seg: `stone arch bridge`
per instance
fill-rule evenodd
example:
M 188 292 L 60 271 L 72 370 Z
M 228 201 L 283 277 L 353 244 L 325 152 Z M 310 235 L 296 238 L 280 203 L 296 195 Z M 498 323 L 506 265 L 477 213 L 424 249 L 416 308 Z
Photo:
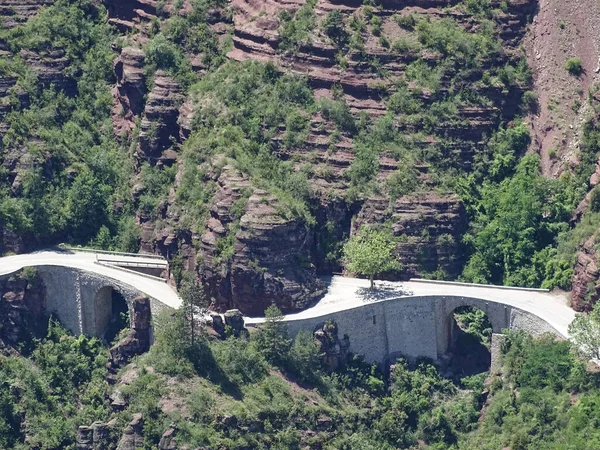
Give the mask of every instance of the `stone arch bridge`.
M 63 324 L 74 333 L 85 334 L 99 337 L 103 335 L 113 315 L 115 292 L 129 305 L 132 299 L 141 295 L 149 297 L 153 316 L 166 307 L 179 308 L 181 301 L 175 291 L 159 275 L 169 267 L 165 259 L 149 255 L 140 255 L 78 250 L 55 250 L 0 258 L 0 276 L 9 276 L 25 267 L 35 267 L 37 274 L 43 282 L 45 291 L 45 310 L 58 316 Z
M 375 293 L 368 290 L 368 281 L 349 278 L 333 277 L 327 295 L 315 306 L 302 312 L 285 316 L 292 337 L 300 330 L 315 331 L 330 319 L 337 323 L 340 337 L 348 334 L 351 352 L 364 355 L 367 362 L 384 363 L 393 361 L 400 355 L 413 359 L 419 357 L 427 357 L 439 361 L 449 349 L 454 328 L 453 313 L 458 307 L 465 306 L 475 307 L 485 312 L 491 323 L 494 335 L 492 341 L 492 365 L 498 348 L 498 335 L 505 329 L 523 329 L 534 335 L 550 332 L 561 338 L 568 338 L 568 326 L 575 316 L 574 311 L 568 307 L 566 295 L 551 293 L 545 290 L 511 288 L 420 280 L 413 280 L 403 283 L 379 283 L 380 288 Z M 263 322 L 263 318 L 246 318 L 247 325 L 256 326 Z
M 313 331 L 329 319 L 337 322 L 340 335 L 348 334 L 350 341 L 350 350 L 365 356 L 367 361 L 381 363 L 389 361 L 400 355 L 412 358 L 423 356 L 439 360 L 449 348 L 453 329 L 453 313 L 459 306 L 474 306 L 484 311 L 490 319 L 494 333 L 499 334 L 504 328 L 525 330 L 535 335 L 548 332 L 564 338 L 568 338 L 568 326 L 576 314 L 567 305 L 567 296 L 540 290 L 509 288 L 416 280 L 404 283 L 381 283 L 375 292 L 368 290 L 368 280 L 334 277 L 330 280 L 328 292 L 316 305 L 302 312 L 285 316 L 292 336 L 301 330 Z M 64 250 L 60 251 L 46 251 L 0 258 L 0 276 L 16 273 L 24 267 L 34 266 L 44 283 L 46 291 L 46 312 L 55 312 L 64 324 L 73 332 L 101 336 L 113 312 L 112 294 L 117 291 L 127 302 L 139 295 L 149 296 L 153 315 L 165 308 L 180 308 L 181 300 L 177 294 L 164 280 L 154 276 L 169 268 L 164 259 L 150 255 L 136 255 Z M 246 325 L 256 326 L 265 319 L 259 318 L 246 318 Z

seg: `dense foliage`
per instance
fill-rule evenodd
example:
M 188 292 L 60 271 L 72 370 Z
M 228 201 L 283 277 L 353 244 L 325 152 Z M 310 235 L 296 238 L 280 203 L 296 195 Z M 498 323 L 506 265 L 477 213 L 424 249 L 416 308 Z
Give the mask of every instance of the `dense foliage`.
M 47 336 L 37 344 L 29 359 L 17 356 L 0 356 L 0 449 L 74 449 L 75 434 L 79 425 L 88 425 L 97 420 L 107 420 L 110 411 L 105 397 L 106 387 L 104 379 L 106 374 L 107 351 L 98 339 L 72 336 L 56 320 L 50 319 Z
M 485 373 L 453 382 L 441 377 L 435 366 L 424 360 L 411 365 L 400 358 L 386 378 L 378 369 L 351 355 L 340 369 L 331 372 L 321 365 L 320 348 L 311 334 L 303 333 L 290 340 L 276 310 L 270 311 L 270 325 L 247 338 L 231 336 L 224 340 L 214 340 L 202 332 L 192 341 L 183 315 L 162 315 L 157 324 L 156 344 L 123 373 L 123 383 L 107 389 L 119 389 L 129 404 L 124 412 L 110 413 L 106 403 L 106 350 L 94 339 L 72 337 L 51 320 L 47 337 L 37 344 L 29 360 L 15 355 L 0 358 L 0 431 L 0 448 L 73 449 L 76 426 L 115 417 L 117 430 L 122 430 L 135 412 L 144 414 L 144 449 L 156 448 L 161 435 L 172 424 L 176 425 L 178 443 L 219 448 L 293 448 L 356 449 L 457 449 L 594 449 L 600 441 L 595 415 L 600 389 L 597 374 L 587 371 L 584 363 L 575 356 L 568 342 L 557 342 L 550 335 L 536 340 L 523 333 L 509 333 L 504 343 L 501 376 L 493 373 L 484 386 Z M 473 328 L 478 330 L 481 318 L 475 317 Z M 27 423 L 27 442 L 22 424 Z
M 392 235 L 388 230 L 378 230 L 367 227 L 363 227 L 346 243 L 343 250 L 344 254 L 345 264 L 349 271 L 369 277 L 371 284 L 371 290 L 374 286 L 374 277 L 388 271 L 399 269 L 399 265 L 393 254 L 396 244 Z
M 41 11 L 24 25 L 10 30 L 3 30 L 1 38 L 10 50 L 9 56 L 3 56 L 2 71 L 17 78 L 11 100 L 16 107 L 24 95 L 27 99 L 26 107 L 13 109 L 5 118 L 7 130 L 2 139 L 2 155 L 23 154 L 27 168 L 22 172 L 20 190 L 12 193 L 6 171 L 0 174 L 0 222 L 34 244 L 66 240 L 83 244 L 102 236 L 102 246 L 134 250 L 136 235 L 132 222 L 128 181 L 130 163 L 113 136 L 110 120 L 112 101 L 109 84 L 114 81 L 112 65 L 115 55 L 111 48 L 112 30 L 107 24 L 104 10 L 95 2 L 84 0 L 73 2 L 60 0 Z M 63 71 L 61 87 L 38 81 L 36 73 L 22 61 L 25 49 L 35 51 L 43 58 L 49 55 L 63 54 L 67 61 Z M 119 241 L 114 237 L 120 232 Z

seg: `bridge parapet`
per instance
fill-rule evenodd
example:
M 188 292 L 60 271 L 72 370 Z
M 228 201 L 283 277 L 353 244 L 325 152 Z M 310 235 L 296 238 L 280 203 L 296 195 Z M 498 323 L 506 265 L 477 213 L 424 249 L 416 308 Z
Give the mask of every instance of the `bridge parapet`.
M 427 357 L 438 361 L 448 350 L 452 337 L 452 316 L 455 309 L 461 306 L 472 306 L 480 309 L 488 315 L 495 334 L 501 333 L 503 329 L 522 329 L 536 336 L 548 332 L 564 338 L 562 334 L 542 319 L 528 312 L 515 307 L 476 298 L 434 295 L 435 296 L 417 296 L 396 298 L 309 318 L 286 320 L 290 334 L 294 337 L 300 330 L 314 331 L 330 320 L 336 322 L 341 336 L 348 334 L 350 341 L 350 350 L 355 353 L 364 355 L 367 362 L 382 363 L 392 361 L 401 356 L 413 359 L 420 357 Z

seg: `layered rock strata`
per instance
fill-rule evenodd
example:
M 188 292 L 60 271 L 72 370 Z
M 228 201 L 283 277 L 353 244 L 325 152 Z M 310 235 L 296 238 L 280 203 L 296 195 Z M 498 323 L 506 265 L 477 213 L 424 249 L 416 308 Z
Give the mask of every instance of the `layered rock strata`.
M 45 288 L 43 283 L 34 271 L 27 270 L 19 273 L 0 277 L 0 341 L 10 346 L 21 342 L 25 342 L 31 337 L 40 337 L 44 335 L 47 327 L 47 318 L 45 308 Z
M 109 372 L 109 377 L 112 379 L 119 369 L 126 364 L 135 356 L 140 355 L 148 351 L 150 347 L 151 341 L 150 331 L 151 327 L 150 323 L 151 317 L 150 303 L 149 297 L 135 297 L 129 306 L 130 320 L 130 331 L 127 337 L 110 349 L 109 361 L 107 365 Z
M 457 277 L 463 264 L 464 253 L 460 243 L 462 235 L 467 230 L 467 215 L 462 203 L 456 196 L 440 196 L 436 192 L 416 195 L 406 195 L 391 203 L 387 198 L 370 199 L 365 203 L 354 223 L 354 232 L 365 224 L 380 223 L 390 223 L 394 235 L 399 238 L 395 253 L 402 264 L 402 270 L 396 275 L 403 279 L 407 279 L 437 272 L 437 275 L 451 279 Z
M 247 314 L 259 315 L 274 302 L 285 312 L 306 307 L 320 292 L 321 288 L 315 276 L 315 271 L 310 262 L 310 253 L 313 237 L 310 229 L 298 219 L 287 219 L 277 210 L 281 208 L 276 198 L 264 191 L 250 187 L 248 179 L 231 167 L 225 167 L 220 176 L 206 231 L 201 238 L 202 265 L 199 271 L 215 309 L 222 310 L 237 308 Z

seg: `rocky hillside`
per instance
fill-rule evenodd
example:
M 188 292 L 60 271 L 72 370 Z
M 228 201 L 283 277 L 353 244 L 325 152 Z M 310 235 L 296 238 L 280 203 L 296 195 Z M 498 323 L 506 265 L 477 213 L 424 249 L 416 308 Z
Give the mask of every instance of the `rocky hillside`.
M 285 311 L 304 308 L 324 291 L 318 276 L 344 270 L 340 251 L 345 240 L 363 226 L 382 226 L 397 237 L 396 256 L 402 268 L 385 276 L 399 280 L 417 276 L 567 288 L 575 261 L 573 248 L 564 253 L 558 239 L 588 211 L 589 193 L 568 226 L 569 216 L 590 188 L 588 166 L 595 161 L 594 125 L 584 126 L 594 107 L 586 98 L 595 83 L 593 27 L 582 6 L 565 12 L 547 1 L 513 0 L 508 2 L 427 0 L 402 2 L 203 0 L 199 1 L 105 0 L 103 6 L 83 0 L 70 7 L 64 2 L 15 2 L 2 10 L 6 30 L 1 38 L 4 63 L 0 83 L 3 98 L 2 251 L 22 251 L 62 240 L 111 248 L 160 253 L 171 259 L 175 285 L 189 272 L 201 279 L 215 310 L 238 308 L 248 314 L 260 314 L 274 301 Z M 497 208 L 506 192 L 529 193 L 509 184 L 526 149 L 541 156 L 539 171 L 554 178 L 566 172 L 569 180 L 534 189 L 540 204 L 552 204 L 551 213 L 540 208 L 521 220 L 504 218 L 525 212 Z M 585 260 L 586 249 L 575 269 L 575 295 L 598 278 Z M 565 69 L 565 46 L 574 44 L 567 54 L 581 58 L 581 72 L 575 76 Z M 567 110 L 557 96 L 579 86 L 581 91 Z M 489 241 L 504 234 L 503 224 L 515 247 Z M 527 231 L 529 219 L 541 228 L 531 241 Z M 521 227 L 510 235 L 510 221 Z M 65 25 L 77 19 L 77 30 Z
M 269 133 L 270 147 L 279 160 L 291 165 L 297 171 L 309 170 L 311 189 L 309 207 L 314 223 L 278 214 L 277 197 L 256 189 L 254 182 L 228 165 L 210 178 L 214 184 L 204 232 L 193 233 L 177 224 L 182 219 L 177 186 L 168 198 L 158 221 L 143 215 L 142 249 L 173 254 L 182 248 L 187 269 L 196 267 L 218 308 L 237 307 L 254 314 L 275 300 L 286 310 L 304 307 L 319 291 L 314 275 L 339 269 L 335 244 L 363 224 L 390 223 L 396 235 L 406 237 L 396 251 L 404 268 L 399 277 L 417 276 L 436 272 L 453 279 L 460 274 L 464 260 L 460 242 L 468 221 L 461 200 L 446 188 L 437 189 L 440 166 L 448 162 L 457 170 L 471 170 L 477 153 L 486 147 L 486 136 L 516 114 L 520 97 L 527 86 L 526 81 L 481 80 L 484 66 L 497 78 L 506 65 L 521 65 L 518 50 L 533 3 L 517 2 L 485 24 L 494 28 L 490 35 L 479 34 L 483 24 L 461 5 L 447 10 L 447 2 L 403 6 L 383 5 L 379 8 L 324 2 L 233 2 L 228 13 L 209 12 L 210 17 L 229 17 L 231 21 L 216 22 L 210 26 L 217 36 L 228 27 L 233 46 L 225 55 L 232 61 L 272 62 L 278 70 L 303 76 L 315 99 L 298 120 L 296 136 L 289 136 L 289 117 Z M 193 93 L 183 102 L 176 122 L 177 88 L 164 88 L 166 79 L 157 74 L 144 110 L 127 108 L 130 89 L 135 95 L 142 58 L 140 49 L 125 47 L 118 62 L 120 118 L 142 118 L 136 158 L 152 165 L 173 165 L 179 143 L 191 133 L 206 99 Z M 403 142 L 370 142 L 358 128 L 357 119 L 375 123 L 381 116 Z M 458 42 L 420 43 L 445 19 L 455 35 L 446 38 Z M 455 60 L 444 45 L 458 44 L 461 39 L 490 53 L 476 56 L 466 47 L 461 61 Z M 440 109 L 446 120 L 418 116 L 418 109 L 428 105 Z M 459 84 L 471 84 L 476 101 L 458 100 Z M 356 147 L 362 143 L 370 147 L 392 147 L 377 149 L 356 162 Z M 151 143 L 145 136 L 152 122 L 156 123 L 156 141 Z M 125 20 L 124 12 L 108 7 L 115 20 Z M 227 260 L 221 257 L 223 242 L 232 248 Z M 366 165 L 366 175 L 351 176 L 360 164 Z M 474 67 L 462 74 L 459 63 L 470 62 Z M 239 217 L 232 217 L 231 208 L 240 205 Z M 118 133 L 123 130 L 122 119 L 114 120 Z M 340 20 L 329 28 L 323 28 L 328 20 Z M 186 168 L 180 163 L 179 174 Z

